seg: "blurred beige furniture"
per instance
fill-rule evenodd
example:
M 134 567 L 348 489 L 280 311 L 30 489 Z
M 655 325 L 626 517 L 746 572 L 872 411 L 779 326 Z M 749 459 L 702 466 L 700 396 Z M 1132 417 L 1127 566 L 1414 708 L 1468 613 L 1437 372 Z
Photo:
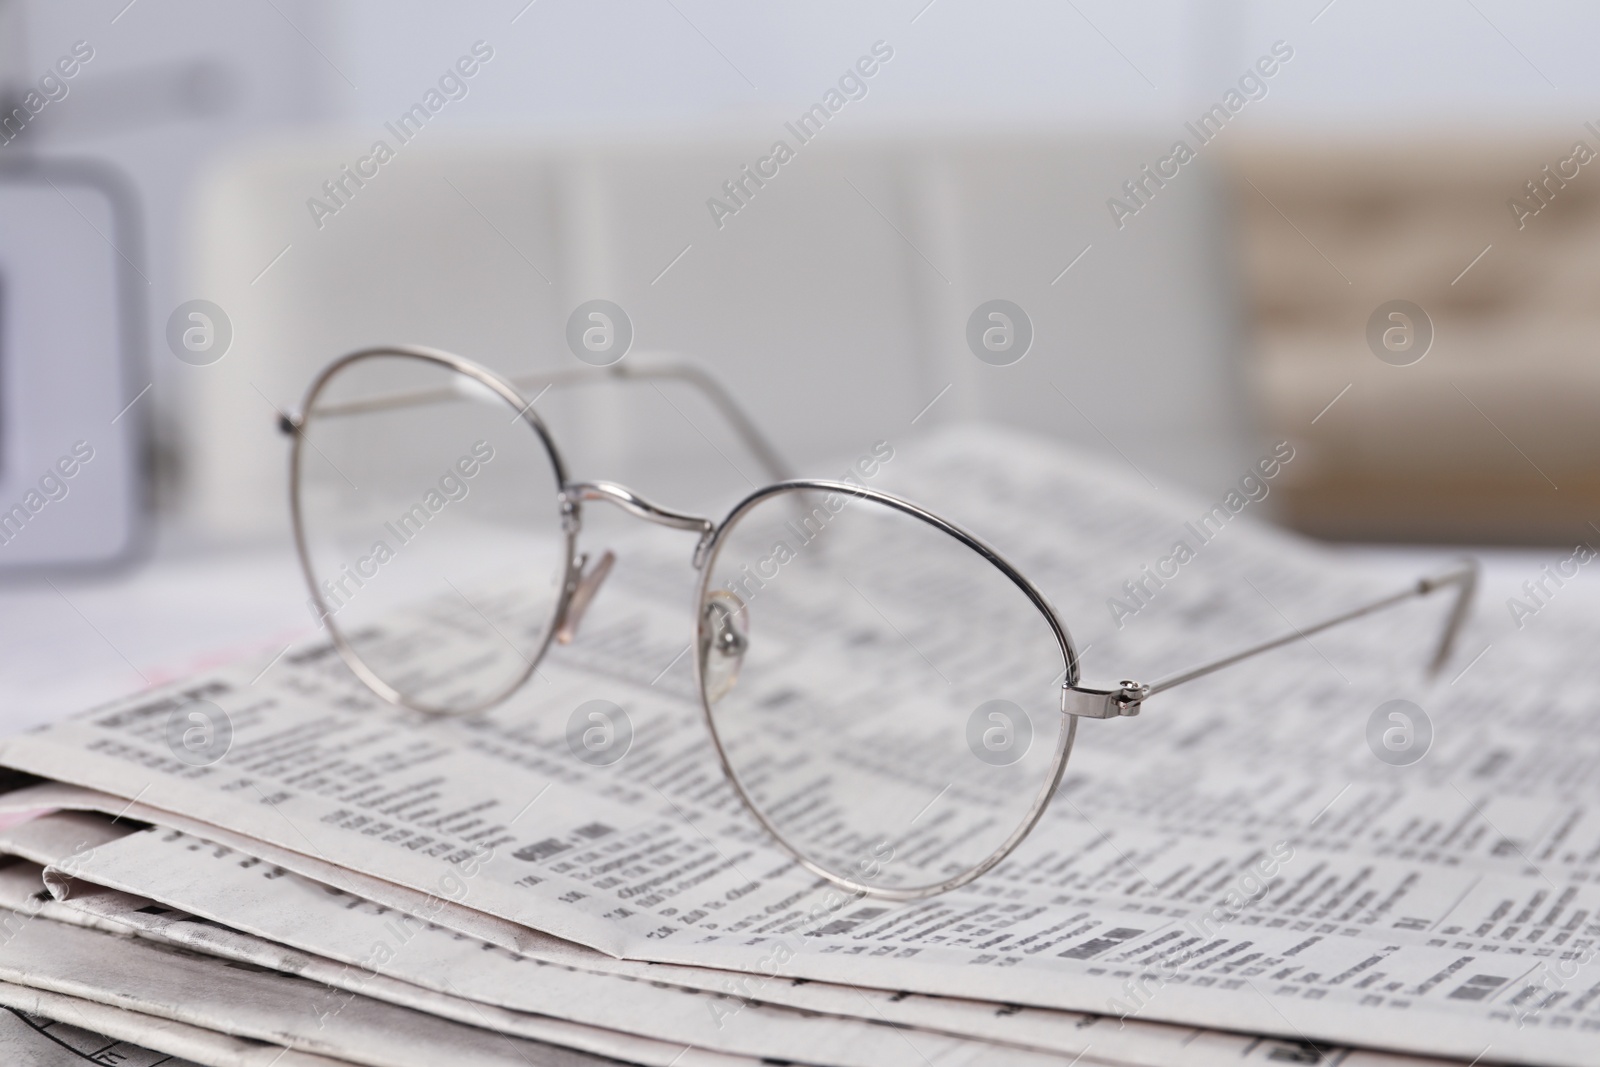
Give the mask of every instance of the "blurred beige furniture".
M 1281 516 L 1303 530 L 1326 537 L 1473 542 L 1600 543 L 1600 338 L 1600 160 L 1572 163 L 1576 141 L 1600 154 L 1600 135 L 1577 125 L 1572 130 L 1456 141 L 1323 139 L 1236 144 L 1228 163 L 1255 339 L 1251 378 L 1268 428 L 1301 448 L 1283 488 Z M 1379 305 L 1398 298 L 1424 308 L 1435 327 L 1432 348 L 1419 363 L 1395 367 L 1377 359 L 1365 339 L 1368 318 Z M 1539 208 L 1527 184 L 1536 183 L 1545 204 L 1535 215 L 1512 209 L 1508 201 Z
M 634 359 L 665 351 L 695 356 L 714 368 L 807 474 L 836 474 L 828 464 L 886 438 L 899 444 L 937 421 L 982 416 L 1078 442 L 1155 481 L 1179 482 L 1211 496 L 1245 472 L 1258 447 L 1239 388 L 1237 300 L 1220 185 L 1200 160 L 1163 194 L 1157 209 L 1116 230 L 1104 204 L 1149 156 L 1143 143 L 1063 132 L 897 135 L 846 126 L 847 114 L 806 145 L 719 227 L 706 202 L 767 153 L 784 126 L 587 139 L 567 135 L 457 136 L 431 126 L 357 187 L 343 178 L 385 130 L 357 130 L 264 144 L 219 166 L 201 189 L 191 237 L 191 294 L 219 303 L 234 321 L 234 347 L 221 362 L 189 372 L 185 454 L 188 514 L 212 535 L 282 536 L 285 456 L 272 409 L 294 406 L 319 366 L 349 349 L 390 341 L 445 347 L 509 373 L 576 365 L 563 340 L 566 317 L 582 301 L 604 297 L 625 307 L 635 326 Z M 641 392 L 623 401 L 591 393 L 539 407 L 558 423 L 577 475 L 621 477 L 681 506 L 726 507 L 756 474 L 690 394 Z M 1034 348 L 1017 365 L 984 365 L 966 347 L 967 317 L 990 298 L 1012 299 L 1033 318 Z M 307 206 L 343 180 L 343 206 L 331 216 Z M 658 470 L 634 475 L 626 462 L 653 462 Z

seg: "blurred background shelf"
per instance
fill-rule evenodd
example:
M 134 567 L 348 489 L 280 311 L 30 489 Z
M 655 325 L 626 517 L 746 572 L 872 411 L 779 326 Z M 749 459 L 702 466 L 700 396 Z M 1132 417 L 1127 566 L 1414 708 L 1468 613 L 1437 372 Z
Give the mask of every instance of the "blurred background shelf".
M 1341 539 L 1564 544 L 1600 536 L 1600 357 L 1600 179 L 1592 162 L 1567 181 L 1551 180 L 1538 214 L 1520 219 L 1507 204 L 1513 198 L 1538 208 L 1524 186 L 1570 156 L 1579 136 L 1590 152 L 1600 152 L 1600 137 L 1582 129 L 1485 135 L 1448 141 L 1337 135 L 1238 142 L 1227 158 L 1253 342 L 1249 373 L 1259 411 L 1270 431 L 1301 444 L 1306 456 L 1290 470 L 1281 503 L 1284 520 L 1312 535 Z M 1434 327 L 1431 351 L 1411 366 L 1392 366 L 1375 358 L 1366 341 L 1366 320 L 1380 304 L 1405 299 L 1425 309 Z

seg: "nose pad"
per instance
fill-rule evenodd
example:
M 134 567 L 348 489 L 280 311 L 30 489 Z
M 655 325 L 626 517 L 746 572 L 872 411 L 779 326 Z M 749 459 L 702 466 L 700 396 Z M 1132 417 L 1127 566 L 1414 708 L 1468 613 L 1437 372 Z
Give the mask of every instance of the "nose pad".
M 706 698 L 709 703 L 715 703 L 732 690 L 737 680 L 744 656 L 749 646 L 749 623 L 748 608 L 736 594 L 726 590 L 716 590 L 709 594 L 702 609 L 699 652 Z
M 569 644 L 574 640 L 585 613 L 615 563 L 615 554 L 609 549 L 604 551 L 594 565 L 584 570 L 588 557 L 584 554 L 577 559 L 574 572 L 577 576 L 573 582 L 567 605 L 555 635 L 557 642 L 563 645 Z

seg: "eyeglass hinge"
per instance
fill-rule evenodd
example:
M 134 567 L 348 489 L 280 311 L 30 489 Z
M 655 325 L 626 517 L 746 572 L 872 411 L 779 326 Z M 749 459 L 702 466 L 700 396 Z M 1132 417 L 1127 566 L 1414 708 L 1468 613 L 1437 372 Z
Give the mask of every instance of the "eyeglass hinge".
M 561 517 L 563 533 L 569 536 L 576 534 L 581 528 L 581 515 L 577 499 L 563 491 L 558 494 L 558 504 Z
M 1148 695 L 1149 686 L 1139 682 L 1124 680 L 1116 689 L 1105 689 L 1075 686 L 1064 684 L 1062 688 L 1061 710 L 1064 714 L 1100 719 L 1138 715 L 1143 701 Z

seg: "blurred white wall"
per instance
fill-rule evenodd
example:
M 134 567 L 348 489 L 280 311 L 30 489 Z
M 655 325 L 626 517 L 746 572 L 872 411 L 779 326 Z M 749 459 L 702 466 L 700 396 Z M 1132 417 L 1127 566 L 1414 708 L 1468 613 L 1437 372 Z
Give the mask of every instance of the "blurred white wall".
M 754 5 L 728 0 L 596 0 L 580 4 L 546 0 L 492 0 L 438 5 L 419 0 L 353 0 L 331 6 L 338 61 L 360 90 L 332 87 L 336 114 L 374 118 L 415 90 L 415 82 L 465 39 L 482 37 L 504 47 L 500 84 L 475 106 L 473 121 L 516 123 L 533 117 L 594 124 L 647 118 L 660 121 L 786 109 L 812 95 L 869 42 L 884 37 L 900 49 L 893 83 L 880 87 L 874 107 L 880 117 L 1078 122 L 1141 130 L 1164 147 L 1170 126 L 1198 102 L 1214 99 L 1274 40 L 1285 39 L 1298 50 L 1292 76 L 1273 85 L 1271 112 L 1251 116 L 1255 123 L 1331 121 L 1375 127 L 1580 115 L 1600 102 L 1600 76 L 1589 56 L 1600 29 L 1600 7 L 1577 0 L 1234 0 L 1072 0 L 850 2 L 846 0 Z
M 189 423 L 199 516 L 208 529 L 239 535 L 282 527 L 285 452 L 272 409 L 295 410 L 314 372 L 341 352 L 380 343 L 416 342 L 461 353 L 511 376 L 578 366 L 563 337 L 569 312 L 589 298 L 613 300 L 631 317 L 637 350 L 688 356 L 716 371 L 805 474 L 831 476 L 833 462 L 883 439 L 900 442 L 949 419 L 989 419 L 1075 442 L 1127 464 L 1132 475 L 1205 487 L 1248 466 L 1253 439 L 1237 380 L 1238 324 L 1216 184 L 1200 164 L 1162 199 L 1166 221 L 1102 240 L 1093 195 L 1142 163 L 1129 140 L 1049 129 L 835 132 L 804 146 L 719 229 L 703 203 L 774 139 L 765 127 L 679 128 L 672 133 L 453 135 L 427 130 L 361 186 L 318 229 L 302 203 L 372 141 L 357 131 L 266 146 L 220 170 L 202 203 L 195 251 L 196 279 L 233 319 L 235 343 L 225 360 L 194 377 Z M 718 422 L 681 391 L 612 386 L 594 396 L 553 395 L 536 409 L 552 421 L 577 476 L 622 480 L 677 506 L 719 510 L 753 487 L 738 464 L 699 446 Z M 967 346 L 968 317 L 994 297 L 1017 303 L 1031 322 L 1033 345 L 1016 364 L 982 363 Z

